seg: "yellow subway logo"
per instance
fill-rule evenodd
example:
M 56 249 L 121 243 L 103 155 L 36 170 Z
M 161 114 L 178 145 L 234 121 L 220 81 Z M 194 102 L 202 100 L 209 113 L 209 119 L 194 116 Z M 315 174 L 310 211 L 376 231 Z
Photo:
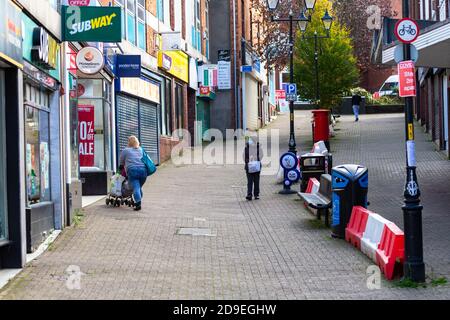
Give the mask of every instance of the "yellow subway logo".
M 112 21 L 117 15 L 114 13 L 110 15 L 106 15 L 95 18 L 93 18 L 89 20 L 77 23 L 75 23 L 72 27 L 70 32 L 68 32 L 72 35 L 79 33 L 97 29 L 105 27 L 112 25 Z

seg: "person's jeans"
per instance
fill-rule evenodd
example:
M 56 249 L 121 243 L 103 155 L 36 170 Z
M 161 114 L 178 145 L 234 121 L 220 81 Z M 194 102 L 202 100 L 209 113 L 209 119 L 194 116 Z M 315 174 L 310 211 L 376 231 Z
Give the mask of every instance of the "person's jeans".
M 142 199 L 143 194 L 142 191 L 142 187 L 146 181 L 147 177 L 147 171 L 145 167 L 132 167 L 127 170 L 127 175 L 130 183 L 133 188 L 133 194 L 134 200 L 136 203 L 140 203 Z
M 252 192 L 255 197 L 258 197 L 260 192 L 260 172 L 256 172 L 258 173 L 247 173 L 247 183 L 248 181 L 247 188 L 247 196 L 250 197 L 252 196 Z
M 359 110 L 360 106 L 358 105 L 353 105 L 353 110 L 355 117 L 355 119 L 358 119 L 359 117 Z

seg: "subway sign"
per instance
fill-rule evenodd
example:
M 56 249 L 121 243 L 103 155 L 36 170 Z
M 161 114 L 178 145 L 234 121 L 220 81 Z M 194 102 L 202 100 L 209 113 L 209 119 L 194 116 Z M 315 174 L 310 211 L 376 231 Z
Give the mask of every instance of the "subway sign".
M 121 42 L 122 36 L 121 15 L 121 11 L 120 7 L 116 7 L 68 6 L 62 6 L 62 33 L 63 41 L 78 41 L 101 42 Z

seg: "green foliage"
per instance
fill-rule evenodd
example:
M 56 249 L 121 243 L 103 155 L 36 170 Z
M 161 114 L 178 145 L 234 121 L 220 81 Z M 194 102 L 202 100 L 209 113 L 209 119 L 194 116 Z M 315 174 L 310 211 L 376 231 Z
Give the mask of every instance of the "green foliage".
M 73 223 L 75 227 L 77 227 L 81 226 L 82 220 L 83 222 L 84 214 L 84 213 L 82 209 L 76 209 L 74 210 Z
M 447 277 L 439 277 L 441 278 L 432 279 L 431 284 L 434 287 L 441 285 L 446 285 L 448 282 L 446 278 Z
M 374 99 L 372 94 L 368 91 L 363 88 L 359 87 L 355 87 L 346 92 L 345 95 L 350 96 L 356 94 L 366 98 L 366 105 L 397 105 L 404 104 L 404 100 L 399 97 L 395 95 L 389 96 L 386 95 L 381 97 L 378 99 Z
M 330 33 L 330 38 L 324 39 L 318 39 L 318 57 L 319 89 L 320 97 L 319 106 L 323 108 L 329 108 L 339 104 L 342 95 L 345 91 L 349 91 L 358 82 L 359 76 L 356 59 L 353 52 L 353 47 L 349 32 L 335 17 Z M 305 33 L 305 37 L 312 37 L 312 39 L 302 39 L 302 33 L 298 31 L 295 45 L 294 72 L 295 79 L 298 85 L 300 95 L 305 99 L 315 100 L 316 94 L 315 61 L 315 48 L 314 32 L 317 31 L 318 35 L 326 35 L 321 18 L 328 7 L 328 0 L 317 0 L 314 13 Z

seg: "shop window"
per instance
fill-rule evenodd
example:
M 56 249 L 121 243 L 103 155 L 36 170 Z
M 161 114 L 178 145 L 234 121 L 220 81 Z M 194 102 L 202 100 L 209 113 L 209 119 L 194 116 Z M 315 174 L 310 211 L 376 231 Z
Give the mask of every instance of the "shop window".
M 111 84 L 100 79 L 78 79 L 78 85 L 80 94 L 78 98 L 78 123 L 79 155 L 80 171 L 84 172 L 96 170 L 110 170 L 112 162 L 111 137 L 111 124 L 112 120 L 110 95 L 111 91 Z
M 7 222 L 6 193 L 6 188 L 7 184 L 6 177 L 6 156 L 0 156 L 0 241 L 8 238 Z M 6 153 L 6 144 L 5 115 L 4 92 L 4 76 L 3 71 L 0 70 L 0 154 L 5 155 Z
M 25 135 L 26 175 L 27 197 L 28 205 L 46 201 L 50 201 L 51 197 L 50 188 L 50 162 L 49 139 L 49 94 L 44 90 L 34 87 L 29 84 L 25 84 Z

